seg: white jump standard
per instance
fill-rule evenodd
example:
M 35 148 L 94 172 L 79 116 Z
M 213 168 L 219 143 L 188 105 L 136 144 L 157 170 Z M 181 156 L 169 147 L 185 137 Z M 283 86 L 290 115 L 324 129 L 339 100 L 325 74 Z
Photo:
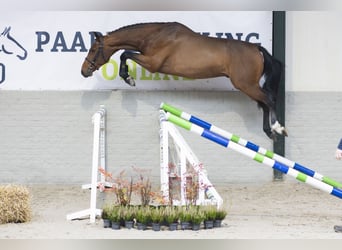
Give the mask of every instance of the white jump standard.
M 314 178 L 298 171 L 279 162 L 273 159 L 269 158 L 262 154 L 254 151 L 231 140 L 213 132 L 199 126 L 188 121 L 184 119 L 167 112 L 166 115 L 166 119 L 174 124 L 192 132 L 201 136 L 218 144 L 222 146 L 233 150 L 251 158 L 258 162 L 271 167 L 285 174 L 292 176 L 298 180 L 303 182 L 337 197 L 342 199 L 342 190 Z
M 172 204 L 182 205 L 186 205 L 188 200 L 185 190 L 186 188 L 187 162 L 192 169 L 198 174 L 198 198 L 196 201 L 196 205 L 215 205 L 219 208 L 223 204 L 223 200 L 210 181 L 207 177 L 204 169 L 199 160 L 185 140 L 179 132 L 175 125 L 170 122 L 166 121 L 165 112 L 161 110 L 160 113 L 160 147 L 161 159 L 160 163 L 161 169 L 161 189 L 164 201 L 169 203 L 172 199 Z M 172 162 L 168 154 L 173 150 L 177 152 L 178 157 L 174 163 L 177 167 L 180 173 L 181 185 L 181 194 L 180 201 L 169 196 L 170 187 L 169 178 L 171 173 L 169 164 Z M 175 144 L 175 148 L 171 150 L 172 140 Z
M 92 116 L 92 121 L 94 125 L 93 140 L 93 150 L 92 163 L 91 180 L 91 184 L 82 185 L 82 189 L 91 189 L 90 208 L 77 212 L 67 215 L 67 220 L 79 219 L 84 218 L 88 216 L 90 217 L 90 223 L 94 223 L 97 216 L 101 216 L 102 210 L 96 208 L 97 190 L 98 186 L 101 190 L 107 187 L 111 187 L 113 184 L 106 182 L 105 177 L 103 173 L 100 174 L 100 181 L 98 181 L 99 173 L 99 165 L 104 170 L 106 170 L 105 153 L 105 119 L 106 113 L 105 108 L 102 104 L 99 110 Z

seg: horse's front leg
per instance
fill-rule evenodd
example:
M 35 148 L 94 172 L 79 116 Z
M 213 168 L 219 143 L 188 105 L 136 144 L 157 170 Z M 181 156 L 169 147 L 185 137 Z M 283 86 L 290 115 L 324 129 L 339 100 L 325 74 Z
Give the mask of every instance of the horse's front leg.
M 135 82 L 133 77 L 129 75 L 128 69 L 128 65 L 126 63 L 127 59 L 132 59 L 135 54 L 136 56 L 137 52 L 131 51 L 125 51 L 121 54 L 120 59 L 120 64 L 119 75 L 123 78 L 125 82 L 131 86 L 135 86 Z

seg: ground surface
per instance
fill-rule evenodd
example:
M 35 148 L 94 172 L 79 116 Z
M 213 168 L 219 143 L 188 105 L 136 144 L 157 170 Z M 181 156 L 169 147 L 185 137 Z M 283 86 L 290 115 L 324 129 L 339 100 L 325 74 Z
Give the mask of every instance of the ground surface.
M 272 182 L 261 185 L 232 185 L 217 189 L 226 202 L 225 207 L 230 211 L 223 223 L 223 227 L 209 230 L 192 231 L 186 230 L 168 231 L 167 229 L 157 232 L 150 230 L 142 231 L 135 229 L 127 229 L 115 230 L 103 228 L 102 220 L 98 219 L 95 224 L 90 224 L 88 219 L 68 221 L 65 215 L 89 208 L 90 190 L 83 190 L 78 186 L 28 186 L 32 196 L 32 202 L 33 218 L 31 222 L 20 224 L 6 224 L 0 225 L 0 239 L 32 238 L 37 239 L 93 239 L 97 238 L 108 239 L 123 239 L 127 238 L 140 239 L 180 239 L 184 238 L 193 239 L 316 239 L 342 239 L 342 233 L 334 233 L 333 225 L 342 225 L 342 200 L 302 183 L 286 182 Z M 104 195 L 99 193 L 99 204 L 106 199 Z

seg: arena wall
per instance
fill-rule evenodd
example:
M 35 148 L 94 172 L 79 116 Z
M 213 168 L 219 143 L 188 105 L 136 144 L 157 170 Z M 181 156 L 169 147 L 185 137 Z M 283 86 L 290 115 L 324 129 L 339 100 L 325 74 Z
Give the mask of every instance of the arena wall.
M 133 166 L 151 169 L 155 183 L 159 183 L 159 131 L 158 108 L 161 102 L 168 102 L 260 145 L 272 150 L 272 143 L 262 131 L 262 113 L 253 101 L 239 92 L 231 91 L 139 91 L 129 90 L 107 91 L 0 91 L 0 167 L 0 183 L 43 183 L 82 184 L 90 182 L 92 141 L 92 128 L 91 117 L 101 104 L 105 105 L 107 110 L 107 164 L 110 171 L 114 173 Z M 342 180 L 341 162 L 334 160 L 334 152 L 341 135 L 342 115 L 338 108 L 342 100 L 339 70 L 342 66 L 340 48 L 342 40 L 337 23 L 341 23 L 341 17 L 327 12 L 288 12 L 286 16 L 287 20 L 286 61 L 286 125 L 289 135 L 286 141 L 285 156 L 337 180 Z M 264 166 L 203 139 L 180 130 L 200 160 L 207 168 L 210 180 L 217 185 L 232 183 L 266 183 L 272 181 L 273 171 Z

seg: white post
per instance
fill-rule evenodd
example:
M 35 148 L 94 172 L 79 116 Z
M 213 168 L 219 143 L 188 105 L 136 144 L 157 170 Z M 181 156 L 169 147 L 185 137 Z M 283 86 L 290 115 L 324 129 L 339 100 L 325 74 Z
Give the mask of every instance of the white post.
M 90 207 L 90 223 L 94 223 L 95 222 L 96 214 L 97 214 L 96 210 L 97 188 L 98 171 L 99 165 L 99 157 L 100 135 L 100 130 L 101 114 L 102 113 L 98 112 L 94 114 L 93 119 L 94 126 L 93 147 L 92 169 L 91 194 Z
M 186 156 L 182 150 L 180 152 L 180 165 L 181 183 L 181 203 L 182 205 L 186 205 L 186 195 L 187 177 L 186 159 Z
M 106 120 L 105 118 L 106 114 L 104 105 L 101 105 L 100 108 L 101 111 L 102 109 L 102 113 L 100 121 L 100 140 L 99 138 L 100 143 L 99 147 L 100 155 L 100 165 L 102 169 L 106 170 L 106 139 L 105 141 L 106 135 Z M 100 182 L 106 186 L 111 186 L 110 184 L 106 183 L 105 176 L 103 173 L 101 173 Z M 100 191 L 102 191 L 101 188 Z
M 171 123 L 165 120 L 165 112 L 161 110 L 160 115 L 161 126 L 163 133 L 163 140 L 165 144 L 165 139 L 170 135 L 176 144 L 180 147 L 181 169 L 181 204 L 184 204 L 183 199 L 186 195 L 183 190 L 186 184 L 186 178 L 185 174 L 187 170 L 186 169 L 186 161 L 190 162 L 189 163 L 199 175 L 199 182 L 207 187 L 207 191 L 209 191 L 212 197 L 205 201 L 205 191 L 203 187 L 199 187 L 199 198 L 196 204 L 216 204 L 218 208 L 222 205 L 223 201 L 222 197 L 218 193 L 215 188 L 211 183 L 204 172 L 200 167 L 200 162 L 187 143 L 175 126 Z M 163 155 L 161 162 L 162 193 L 167 187 L 167 196 L 169 199 L 168 192 L 168 180 L 167 185 L 163 188 L 163 178 L 168 179 L 168 163 L 167 161 L 165 165 L 165 158 L 168 162 L 168 144 L 167 142 L 167 146 L 160 147 Z
M 67 220 L 79 219 L 85 217 L 90 216 L 90 223 L 94 223 L 97 216 L 101 216 L 102 210 L 96 208 L 97 192 L 98 185 L 101 184 L 106 186 L 105 178 L 103 174 L 101 174 L 101 180 L 99 184 L 98 182 L 99 156 L 101 159 L 101 166 L 105 171 L 105 128 L 104 124 L 105 110 L 104 106 L 101 106 L 100 110 L 95 113 L 92 118 L 92 121 L 94 125 L 93 140 L 92 170 L 91 173 L 91 184 L 86 185 L 82 185 L 82 189 L 91 189 L 90 208 L 77 212 L 67 215 Z
M 162 116 L 160 116 L 160 171 L 161 177 L 160 175 L 161 181 L 161 190 L 163 198 L 165 202 L 169 202 L 169 171 L 168 162 L 169 164 L 168 149 L 169 145 L 168 144 L 168 130 L 167 128 L 168 122 L 164 121 Z

